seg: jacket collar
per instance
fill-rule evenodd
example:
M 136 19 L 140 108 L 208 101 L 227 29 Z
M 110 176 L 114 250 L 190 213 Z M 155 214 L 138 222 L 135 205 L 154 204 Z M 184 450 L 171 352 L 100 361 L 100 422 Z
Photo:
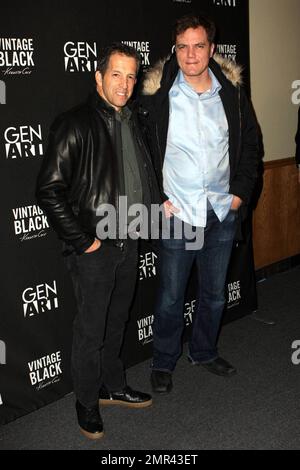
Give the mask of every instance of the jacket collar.
M 105 101 L 99 94 L 95 88 L 89 95 L 87 100 L 87 104 L 97 110 L 100 111 L 104 112 L 110 116 L 114 117 L 116 112 L 114 108 Z M 123 110 L 123 114 L 125 113 L 130 118 L 132 114 L 132 113 L 136 111 L 136 103 L 134 102 L 130 99 L 127 103 L 125 109 Z
M 113 117 L 115 113 L 115 109 L 106 102 L 99 94 L 95 89 L 89 96 L 87 101 L 88 105 L 99 111 L 103 111 Z
M 142 91 L 144 95 L 152 95 L 159 91 L 162 93 L 168 90 L 174 81 L 177 75 L 179 67 L 178 66 L 175 53 L 167 59 L 159 61 L 156 65 L 147 72 L 143 85 L 143 89 Z M 242 67 L 234 62 L 224 58 L 216 53 L 210 60 L 209 65 L 210 68 L 222 86 L 230 83 L 232 86 L 236 87 L 242 84 Z

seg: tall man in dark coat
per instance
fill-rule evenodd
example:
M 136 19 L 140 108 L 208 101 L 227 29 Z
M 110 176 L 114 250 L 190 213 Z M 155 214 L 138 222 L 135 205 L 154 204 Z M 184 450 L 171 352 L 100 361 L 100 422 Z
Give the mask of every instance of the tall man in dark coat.
M 225 280 L 235 234 L 246 212 L 257 177 L 258 153 L 256 120 L 241 84 L 240 67 L 214 54 L 215 25 L 208 18 L 188 15 L 177 20 L 174 34 L 175 52 L 166 62 L 150 72 L 145 81 L 142 101 L 149 113 L 144 123 L 158 178 L 166 215 L 170 221 L 170 239 L 163 234 L 159 245 L 160 275 L 158 295 L 154 321 L 154 350 L 151 379 L 153 391 L 166 394 L 172 389 L 172 375 L 181 352 L 181 341 L 184 325 L 183 313 L 185 293 L 192 265 L 196 261 L 198 276 L 197 309 L 194 315 L 188 358 L 193 365 L 200 364 L 213 373 L 229 377 L 236 373 L 236 369 L 218 355 L 217 338 L 225 302 Z M 187 238 L 184 233 L 192 231 L 196 233 L 202 230 L 203 246 L 187 248 Z M 179 238 L 174 235 L 176 227 L 182 230 L 183 236 Z

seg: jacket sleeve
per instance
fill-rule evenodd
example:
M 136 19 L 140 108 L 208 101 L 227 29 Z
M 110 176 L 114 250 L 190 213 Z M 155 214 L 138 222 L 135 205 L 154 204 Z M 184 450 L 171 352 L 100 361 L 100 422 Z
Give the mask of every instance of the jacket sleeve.
M 71 122 L 67 117 L 59 117 L 51 127 L 50 131 L 48 147 L 37 179 L 36 196 L 39 205 L 45 212 L 50 222 L 60 239 L 73 246 L 78 254 L 82 253 L 94 242 L 94 237 L 84 232 L 73 210 L 69 200 L 69 190 L 72 178 L 72 171 L 76 162 L 76 155 L 80 150 L 80 146 L 74 127 Z
M 140 126 L 143 134 L 144 140 L 146 144 L 150 154 L 158 185 L 160 194 L 160 199 L 162 203 L 168 200 L 168 196 L 164 193 L 163 186 L 162 161 L 163 157 L 160 152 L 158 136 L 156 129 L 157 124 L 156 123 L 154 107 L 152 102 L 153 98 L 146 96 L 140 96 L 139 101 L 140 107 L 147 111 L 140 117 Z
M 248 100 L 243 89 L 240 89 L 240 119 L 241 133 L 239 153 L 240 157 L 235 175 L 230 187 L 230 192 L 235 195 L 239 196 L 246 205 L 250 202 L 253 191 L 257 181 L 258 175 L 259 161 L 258 126 L 252 106 Z

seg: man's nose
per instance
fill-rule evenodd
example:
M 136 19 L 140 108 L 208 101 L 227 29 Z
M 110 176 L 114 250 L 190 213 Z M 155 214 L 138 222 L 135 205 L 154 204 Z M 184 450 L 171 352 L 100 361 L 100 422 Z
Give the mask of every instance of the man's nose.
M 195 57 L 195 48 L 192 46 L 188 46 L 187 51 L 187 56 L 190 57 Z
M 122 77 L 120 81 L 120 84 L 122 88 L 127 89 L 128 85 L 128 78 L 126 77 Z

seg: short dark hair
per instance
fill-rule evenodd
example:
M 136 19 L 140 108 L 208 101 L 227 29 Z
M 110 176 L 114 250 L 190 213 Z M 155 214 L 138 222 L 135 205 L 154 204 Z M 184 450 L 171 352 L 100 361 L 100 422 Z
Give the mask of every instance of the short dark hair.
M 174 26 L 173 31 L 173 41 L 175 45 L 177 36 L 185 32 L 189 28 L 195 29 L 199 27 L 203 27 L 206 31 L 208 40 L 210 44 L 214 43 L 216 34 L 216 28 L 215 24 L 212 19 L 207 16 L 202 14 L 200 15 L 187 14 L 177 19 Z
M 127 45 L 120 42 L 114 42 L 108 46 L 104 47 L 101 52 L 98 58 L 97 63 L 97 69 L 103 77 L 107 69 L 110 58 L 113 54 L 118 53 L 135 59 L 137 63 L 137 74 L 141 63 L 141 55 L 132 47 Z

